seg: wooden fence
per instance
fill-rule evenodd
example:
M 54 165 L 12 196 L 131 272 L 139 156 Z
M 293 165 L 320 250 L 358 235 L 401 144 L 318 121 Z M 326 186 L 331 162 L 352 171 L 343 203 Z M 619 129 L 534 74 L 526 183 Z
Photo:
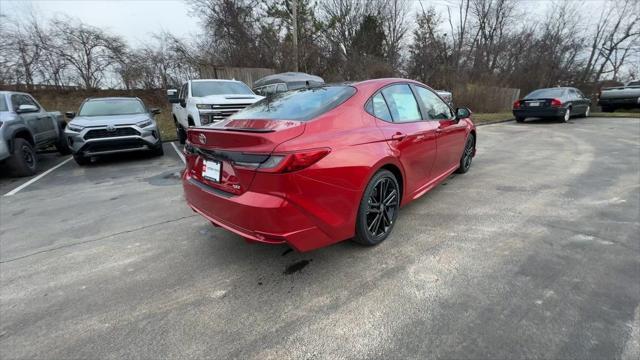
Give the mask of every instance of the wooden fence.
M 247 84 L 248 86 L 253 87 L 253 83 L 257 80 L 265 76 L 270 75 L 275 73 L 274 69 L 266 68 L 249 68 L 227 67 L 202 67 L 199 72 L 201 78 L 218 79 L 233 79 L 241 81 Z
M 513 102 L 519 98 L 520 94 L 520 89 L 512 88 L 506 88 L 486 86 L 482 86 L 471 84 L 464 85 L 453 89 L 453 100 L 456 106 L 461 107 L 468 107 L 474 112 L 489 113 L 506 112 L 511 111 Z

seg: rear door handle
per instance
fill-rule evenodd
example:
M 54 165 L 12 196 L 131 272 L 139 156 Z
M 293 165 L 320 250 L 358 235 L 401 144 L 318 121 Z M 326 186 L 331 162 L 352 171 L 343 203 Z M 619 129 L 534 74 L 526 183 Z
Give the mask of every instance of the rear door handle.
M 400 133 L 399 132 L 393 135 L 392 135 L 391 139 L 394 140 L 400 141 L 406 138 L 406 134 Z

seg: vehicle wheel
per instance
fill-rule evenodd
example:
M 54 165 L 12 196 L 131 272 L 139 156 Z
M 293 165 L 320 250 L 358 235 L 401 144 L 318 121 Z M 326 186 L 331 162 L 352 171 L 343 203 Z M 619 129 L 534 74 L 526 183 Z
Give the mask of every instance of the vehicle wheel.
M 57 141 L 55 145 L 56 148 L 58 152 L 62 155 L 68 155 L 72 152 L 70 148 L 68 143 L 63 134 L 62 134 Z
M 590 116 L 590 106 L 588 106 L 584 113 L 580 117 L 586 118 Z
M 465 146 L 460 162 L 459 167 L 455 172 L 462 174 L 467 173 L 470 168 L 472 161 L 474 153 L 475 143 L 475 136 L 472 134 L 470 134 L 465 144 Z
M 176 126 L 177 136 L 180 144 L 185 144 L 187 136 L 186 132 L 182 126 L 180 124 L 176 123 Z
M 396 178 L 389 170 L 379 170 L 373 177 L 367 186 L 365 190 L 359 207 L 356 224 L 356 234 L 354 241 L 367 246 L 377 245 L 387 238 L 394 226 L 399 212 L 400 196 L 400 188 Z
M 571 116 L 571 107 L 567 108 L 565 113 L 564 115 L 560 117 L 560 121 L 565 123 L 569 121 Z
M 80 154 L 74 154 L 73 157 L 76 163 L 81 166 L 88 165 L 90 162 L 90 158 L 88 158 Z
M 515 118 L 516 122 L 521 123 L 525 121 L 525 118 L 523 117 L 517 117 Z
M 20 138 L 16 138 L 14 141 L 14 152 L 12 156 L 8 158 L 7 163 L 13 175 L 19 177 L 35 175 L 37 167 L 37 158 L 35 150 L 31 144 L 27 140 Z
M 162 143 L 161 142 L 158 146 L 153 148 L 152 151 L 153 156 L 163 156 L 164 154 Z

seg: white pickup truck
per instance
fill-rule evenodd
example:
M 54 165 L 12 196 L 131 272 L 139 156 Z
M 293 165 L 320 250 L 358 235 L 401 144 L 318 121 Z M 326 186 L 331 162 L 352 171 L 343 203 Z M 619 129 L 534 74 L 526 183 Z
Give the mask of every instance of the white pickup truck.
M 247 85 L 240 81 L 232 80 L 205 79 L 187 81 L 178 89 L 171 89 L 167 91 L 168 100 L 172 104 L 172 114 L 179 141 L 184 145 L 186 138 L 186 130 L 190 127 L 196 127 L 218 122 L 240 110 L 264 98 L 255 94 Z

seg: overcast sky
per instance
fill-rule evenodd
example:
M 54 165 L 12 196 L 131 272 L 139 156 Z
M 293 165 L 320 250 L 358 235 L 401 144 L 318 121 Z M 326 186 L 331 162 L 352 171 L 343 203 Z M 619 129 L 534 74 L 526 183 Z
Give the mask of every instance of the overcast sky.
M 0 0 L 0 13 L 11 16 L 22 13 L 28 13 L 32 8 L 44 17 L 52 17 L 57 14 L 75 17 L 88 24 L 107 29 L 112 33 L 121 35 L 134 47 L 145 42 L 151 33 L 165 30 L 181 37 L 199 32 L 200 27 L 199 18 L 189 14 L 189 6 L 182 0 L 6 0 Z M 445 19 L 447 6 L 453 6 L 452 10 L 455 15 L 458 0 L 410 0 L 413 6 L 413 10 L 420 10 L 420 2 L 424 8 L 435 6 Z M 553 6 L 554 0 L 523 0 L 521 5 L 528 13 L 527 18 L 532 19 L 544 13 L 547 6 Z M 605 0 L 572 0 L 587 14 L 592 15 L 584 17 L 583 22 L 597 20 L 597 15 L 603 6 Z M 413 20 L 413 15 L 408 18 Z

